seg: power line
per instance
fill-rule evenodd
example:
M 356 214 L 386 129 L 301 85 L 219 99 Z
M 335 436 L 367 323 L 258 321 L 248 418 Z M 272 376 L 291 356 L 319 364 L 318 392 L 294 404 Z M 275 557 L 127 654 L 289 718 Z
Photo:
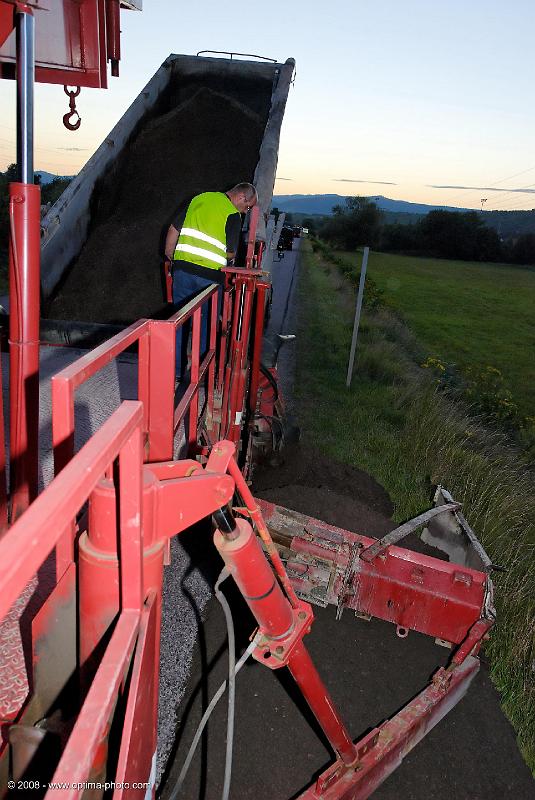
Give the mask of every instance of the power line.
M 498 186 L 503 183 L 507 181 L 520 176 L 535 169 L 535 165 L 531 167 L 498 180 L 494 180 L 489 182 L 489 187 L 494 186 Z M 476 189 L 472 190 L 467 188 L 466 192 L 467 191 L 471 191 L 469 195 L 463 194 L 456 195 L 452 198 L 446 201 L 453 204 L 456 200 L 464 199 L 468 200 L 473 197 L 477 197 L 477 193 L 481 190 Z M 477 201 L 473 201 L 474 203 Z
M 522 187 L 518 187 L 518 189 L 514 189 L 507 192 L 503 192 L 501 198 L 495 198 L 491 204 L 491 206 L 496 204 L 503 205 L 503 198 L 513 194 L 521 194 L 521 191 L 518 191 L 519 188 L 520 190 L 527 189 L 532 189 L 535 185 L 535 184 L 530 184 Z M 518 198 L 514 198 L 514 202 L 517 202 Z M 527 193 L 531 194 L 532 192 Z M 535 194 L 535 192 L 532 193 Z

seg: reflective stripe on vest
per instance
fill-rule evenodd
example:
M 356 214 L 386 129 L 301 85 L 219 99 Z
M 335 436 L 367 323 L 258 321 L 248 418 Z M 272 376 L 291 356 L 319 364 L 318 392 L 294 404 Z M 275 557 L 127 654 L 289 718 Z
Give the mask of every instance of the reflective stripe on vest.
M 178 259 L 211 269 L 219 269 L 227 264 L 226 225 L 228 217 L 238 211 L 225 194 L 217 192 L 207 192 L 193 198 L 188 207 L 184 223 L 179 235 L 174 254 L 174 260 Z
M 177 247 L 175 253 L 180 253 L 179 258 L 197 263 L 194 259 L 186 258 L 185 254 L 195 255 L 213 262 L 222 266 L 226 266 L 227 262 L 226 257 L 220 256 L 202 248 L 184 243 L 177 244 Z

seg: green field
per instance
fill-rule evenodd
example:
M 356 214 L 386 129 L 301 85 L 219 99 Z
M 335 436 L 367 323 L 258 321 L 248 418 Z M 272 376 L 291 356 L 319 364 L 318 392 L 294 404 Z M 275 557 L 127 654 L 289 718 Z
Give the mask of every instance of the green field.
M 525 759 L 535 774 L 535 487 L 533 471 L 527 468 L 516 447 L 511 449 L 507 435 L 484 425 L 461 398 L 440 390 L 431 371 L 417 367 L 421 347 L 405 324 L 385 306 L 364 307 L 353 380 L 348 390 L 345 383 L 354 312 L 355 281 L 345 280 L 349 271 L 321 247 L 314 252 L 306 239 L 302 249 L 299 299 L 300 304 L 295 395 L 303 440 L 328 456 L 369 472 L 388 492 L 394 504 L 394 519 L 400 523 L 429 508 L 435 485 L 444 484 L 463 505 L 463 512 L 494 562 L 504 569 L 493 573 L 498 623 L 485 650 L 503 707 L 515 727 Z M 482 363 L 493 363 L 506 371 L 510 362 L 518 371 L 518 381 L 525 403 L 529 403 L 528 373 L 533 374 L 534 323 L 527 317 L 535 287 L 535 274 L 511 268 L 392 257 L 372 253 L 371 275 L 430 349 L 447 360 L 460 359 L 461 352 L 468 363 L 492 352 L 505 360 L 482 358 Z M 346 255 L 344 261 L 360 262 L 360 257 Z M 497 285 L 510 287 L 499 292 Z
M 500 370 L 521 412 L 525 415 L 535 415 L 535 271 L 506 265 L 454 261 L 394 255 L 372 252 L 369 261 L 369 274 L 383 292 L 386 303 L 400 313 L 428 353 L 463 370 L 468 366 L 493 366 Z M 344 253 L 344 258 L 360 267 L 361 254 Z

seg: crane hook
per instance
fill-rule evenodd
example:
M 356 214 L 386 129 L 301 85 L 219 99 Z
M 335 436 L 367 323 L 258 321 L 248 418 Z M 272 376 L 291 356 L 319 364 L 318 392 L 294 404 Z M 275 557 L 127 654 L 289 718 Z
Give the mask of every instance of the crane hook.
M 63 116 L 63 123 L 66 128 L 72 131 L 77 130 L 81 124 L 81 118 L 76 108 L 76 103 L 75 99 L 80 93 L 82 87 L 78 86 L 73 90 L 69 90 L 68 86 L 64 85 L 64 92 L 69 98 L 69 105 L 70 111 Z M 73 117 L 77 117 L 76 121 L 71 121 Z

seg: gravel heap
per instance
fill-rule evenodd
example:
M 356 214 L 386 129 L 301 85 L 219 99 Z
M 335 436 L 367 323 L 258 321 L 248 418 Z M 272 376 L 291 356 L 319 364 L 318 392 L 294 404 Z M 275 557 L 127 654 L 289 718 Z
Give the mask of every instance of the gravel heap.
M 206 87 L 199 88 L 178 105 L 151 119 L 130 144 L 94 192 L 91 230 L 84 248 L 55 293 L 43 315 L 49 318 L 127 324 L 141 317 L 161 316 L 165 311 L 162 266 L 163 244 L 168 225 L 181 205 L 199 192 L 228 189 L 237 182 L 253 178 L 269 110 L 270 88 L 269 84 L 260 86 L 255 105 L 258 109 L 263 94 L 264 113 L 260 114 L 230 96 Z

